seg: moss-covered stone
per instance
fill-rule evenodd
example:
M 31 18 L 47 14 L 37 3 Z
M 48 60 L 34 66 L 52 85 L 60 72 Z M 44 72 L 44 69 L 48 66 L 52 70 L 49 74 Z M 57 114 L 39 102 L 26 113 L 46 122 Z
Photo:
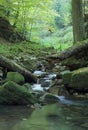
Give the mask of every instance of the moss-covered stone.
M 6 80 L 11 81 L 13 81 L 19 84 L 21 84 L 25 83 L 25 81 L 24 76 L 17 72 L 8 72 L 7 75 Z
M 28 83 L 26 83 L 22 86 L 25 87 L 28 91 L 32 92 L 32 89 L 30 84 Z
M 82 57 L 78 56 L 80 57 L 75 56 L 77 57 L 73 56 L 75 57 L 70 57 L 62 61 L 62 65 L 68 66 L 70 69 L 70 70 L 74 70 L 79 68 L 84 67 L 88 65 L 88 60 L 87 56 Z
M 59 101 L 58 97 L 50 93 L 47 93 L 45 94 L 39 99 L 43 102 L 50 103 L 54 103 Z
M 12 81 L 9 81 L 7 82 L 3 85 L 0 87 L 0 104 L 7 104 L 11 105 L 14 104 L 21 105 L 30 104 L 34 104 L 35 102 L 35 100 L 33 96 L 30 92 L 28 92 L 27 88 L 24 87 L 19 85 Z
M 72 72 L 71 80 L 70 81 L 69 86 L 75 89 L 86 91 L 88 91 L 88 67 L 84 67 L 86 68 L 81 68 Z
M 70 71 L 64 71 L 60 74 L 62 74 L 62 77 L 64 84 L 69 84 L 69 83 L 71 79 L 72 72 Z

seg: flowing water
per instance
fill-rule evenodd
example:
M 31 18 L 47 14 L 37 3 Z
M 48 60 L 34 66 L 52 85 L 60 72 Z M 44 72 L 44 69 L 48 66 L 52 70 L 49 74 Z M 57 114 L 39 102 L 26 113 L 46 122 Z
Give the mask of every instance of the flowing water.
M 19 106 L 11 106 L 7 107 L 3 106 L 0 106 L 0 130 L 88 130 L 88 102 L 86 101 L 79 102 L 79 101 L 68 100 L 62 97 L 58 97 L 62 99 L 62 101 L 55 104 L 49 104 L 40 108 L 37 108 L 33 110 L 27 107 Z

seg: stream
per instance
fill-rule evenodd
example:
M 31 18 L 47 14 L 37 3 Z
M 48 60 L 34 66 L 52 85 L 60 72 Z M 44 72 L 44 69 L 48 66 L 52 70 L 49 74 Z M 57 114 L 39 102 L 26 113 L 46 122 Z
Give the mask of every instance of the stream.
M 66 104 L 60 103 L 59 102 L 54 104 L 49 104 L 41 108 L 31 109 L 27 107 L 21 106 L 10 106 L 6 107 L 4 106 L 0 106 L 0 130 L 76 130 L 88 130 L 88 105 L 86 101 L 78 102 L 77 100 L 75 105 L 67 102 Z M 77 101 L 78 103 L 78 105 L 77 106 Z
M 0 106 L 0 130 L 88 130 L 88 101 L 84 99 L 82 100 L 71 99 L 67 98 L 64 96 L 63 95 L 61 96 L 56 95 L 58 99 L 58 101 L 57 103 L 49 104 L 39 107 L 38 106 L 34 109 L 27 106 Z M 37 84 L 33 84 L 32 87 L 34 91 L 40 91 L 42 92 L 48 89 L 49 88 L 52 81 L 51 79 L 57 75 L 55 74 L 46 74 L 45 72 L 37 71 L 34 73 L 38 76 L 43 75 L 45 75 L 45 77 L 38 79 Z

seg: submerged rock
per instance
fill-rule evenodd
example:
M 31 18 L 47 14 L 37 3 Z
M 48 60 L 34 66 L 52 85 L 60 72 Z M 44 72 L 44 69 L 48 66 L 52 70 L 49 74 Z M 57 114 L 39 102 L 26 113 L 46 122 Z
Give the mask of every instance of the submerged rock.
M 25 83 L 25 81 L 24 76 L 17 72 L 8 72 L 7 75 L 6 80 L 10 81 L 8 80 L 16 82 L 17 84 L 21 84 Z
M 25 87 L 21 86 L 16 83 L 12 81 L 9 81 L 7 82 L 0 87 L 0 104 L 11 105 L 21 105 L 34 104 L 35 102 L 35 100 L 32 94 L 29 92 L 28 91 Z

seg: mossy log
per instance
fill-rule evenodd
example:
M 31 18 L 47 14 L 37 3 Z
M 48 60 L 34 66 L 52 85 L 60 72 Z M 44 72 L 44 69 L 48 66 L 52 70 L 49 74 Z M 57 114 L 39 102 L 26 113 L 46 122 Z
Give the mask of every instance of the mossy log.
M 6 68 L 7 68 L 8 71 L 12 71 L 21 73 L 24 77 L 26 82 L 32 83 L 30 82 L 36 83 L 37 82 L 36 78 L 31 72 L 19 65 L 13 61 L 1 55 L 0 56 L 0 66 Z
M 70 57 L 74 56 L 80 58 L 85 56 L 88 55 L 88 42 L 82 42 L 84 43 L 76 46 L 70 47 L 71 48 L 64 50 L 66 51 L 61 52 L 59 56 L 58 55 L 57 59 L 62 60 L 63 60 Z
M 53 63 L 54 61 L 54 63 L 58 61 L 59 62 L 71 57 L 73 57 L 77 59 L 81 59 L 83 57 L 88 56 L 88 41 L 83 42 L 82 44 L 76 45 L 73 46 L 67 49 L 66 49 L 59 54 L 53 55 L 48 56 L 46 60 L 50 62 L 51 63 Z

